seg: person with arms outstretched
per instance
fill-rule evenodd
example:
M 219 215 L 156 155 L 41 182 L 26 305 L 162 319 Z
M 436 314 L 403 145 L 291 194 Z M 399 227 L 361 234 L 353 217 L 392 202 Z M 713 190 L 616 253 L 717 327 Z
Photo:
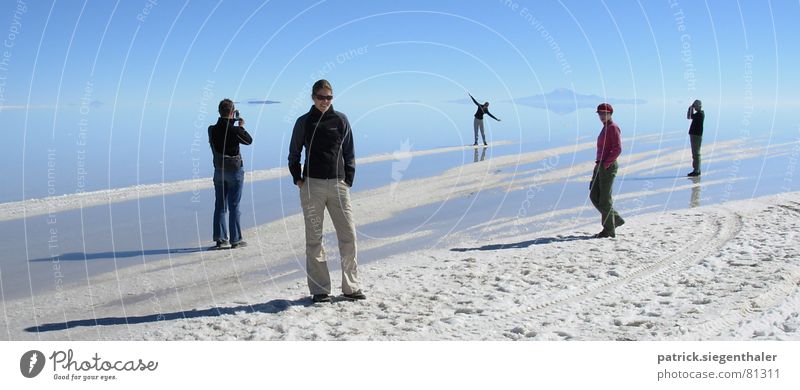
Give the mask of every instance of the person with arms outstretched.
M 488 145 L 486 141 L 485 134 L 483 119 L 484 113 L 497 121 L 501 121 L 501 120 L 492 115 L 489 111 L 489 102 L 485 102 L 481 105 L 470 93 L 469 95 L 470 97 L 475 104 L 478 108 L 475 114 L 473 123 L 474 127 L 474 146 L 478 146 L 478 134 L 479 128 L 484 145 Z

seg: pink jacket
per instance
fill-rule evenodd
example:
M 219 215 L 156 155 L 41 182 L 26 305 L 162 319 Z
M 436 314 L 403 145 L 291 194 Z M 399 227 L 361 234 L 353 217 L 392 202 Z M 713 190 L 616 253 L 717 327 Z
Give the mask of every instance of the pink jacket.
M 596 162 L 603 164 L 603 167 L 607 169 L 618 157 L 621 153 L 621 133 L 620 128 L 612 121 L 610 121 L 604 125 L 597 139 L 597 151 Z

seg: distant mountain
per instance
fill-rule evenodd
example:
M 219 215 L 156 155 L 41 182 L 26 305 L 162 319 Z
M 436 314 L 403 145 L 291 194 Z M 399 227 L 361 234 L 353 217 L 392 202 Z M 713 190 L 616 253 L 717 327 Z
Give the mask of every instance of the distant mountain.
M 560 88 L 546 94 L 524 97 L 511 100 L 513 103 L 537 108 L 546 109 L 559 114 L 567 114 L 583 108 L 595 108 L 599 103 L 606 102 L 612 104 L 647 104 L 646 100 L 642 99 L 634 99 L 604 98 L 597 95 L 587 95 L 579 94 L 569 89 L 564 88 Z
M 280 102 L 281 101 L 262 100 L 249 100 L 245 103 L 250 104 L 279 104 Z
M 549 110 L 558 114 L 570 114 L 578 109 L 589 108 L 596 108 L 597 105 L 603 102 L 611 103 L 612 105 L 639 104 L 645 104 L 648 102 L 643 99 L 632 99 L 604 98 L 597 95 L 587 95 L 579 94 L 569 89 L 563 88 L 558 88 L 546 94 L 536 95 L 518 98 L 504 101 L 504 103 L 511 103 Z M 475 104 L 468 98 L 451 100 L 446 103 L 473 105 Z M 492 98 L 488 100 L 492 103 Z

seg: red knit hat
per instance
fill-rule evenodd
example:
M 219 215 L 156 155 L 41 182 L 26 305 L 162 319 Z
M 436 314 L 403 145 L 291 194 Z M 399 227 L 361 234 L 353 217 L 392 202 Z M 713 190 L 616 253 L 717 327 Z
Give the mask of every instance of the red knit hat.
M 598 105 L 597 108 L 596 112 L 598 113 L 603 112 L 607 112 L 611 114 L 613 114 L 613 108 L 610 104 L 606 103 L 602 103 Z

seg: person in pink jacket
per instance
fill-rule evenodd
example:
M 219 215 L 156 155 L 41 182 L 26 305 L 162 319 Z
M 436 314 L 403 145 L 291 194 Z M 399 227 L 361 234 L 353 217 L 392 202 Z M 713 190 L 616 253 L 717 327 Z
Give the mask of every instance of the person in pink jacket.
M 595 207 L 601 214 L 602 231 L 594 236 L 596 238 L 615 237 L 615 229 L 625 222 L 613 208 L 612 193 L 613 182 L 618 168 L 617 159 L 621 153 L 621 129 L 612 121 L 613 107 L 607 103 L 601 103 L 596 109 L 603 126 L 597 140 L 597 146 L 596 163 L 590 185 L 590 199 Z

